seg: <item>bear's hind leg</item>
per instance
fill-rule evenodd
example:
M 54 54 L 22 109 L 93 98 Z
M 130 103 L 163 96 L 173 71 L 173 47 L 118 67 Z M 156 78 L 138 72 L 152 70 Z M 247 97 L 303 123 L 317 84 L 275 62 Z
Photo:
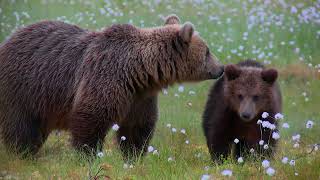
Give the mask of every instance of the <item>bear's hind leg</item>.
M 2 128 L 1 132 L 3 141 L 7 148 L 12 151 L 25 157 L 36 154 L 39 150 L 48 137 L 48 133 L 41 131 L 41 118 L 33 117 L 27 113 L 7 112 L 7 117 L 1 117 L 2 125 L 1 123 Z
M 119 131 L 117 133 L 117 138 L 123 155 L 126 160 L 134 160 L 145 153 L 147 149 L 149 142 L 153 135 L 154 130 L 157 119 L 157 96 L 152 96 L 154 97 L 149 97 L 142 100 L 137 100 L 134 104 L 130 111 L 125 120 L 121 123 Z M 121 137 L 125 137 L 125 140 L 121 139 Z

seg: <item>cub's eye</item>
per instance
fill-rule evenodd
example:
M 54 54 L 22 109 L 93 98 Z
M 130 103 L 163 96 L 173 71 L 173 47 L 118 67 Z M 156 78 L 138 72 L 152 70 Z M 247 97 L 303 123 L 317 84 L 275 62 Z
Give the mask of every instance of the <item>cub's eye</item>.
M 239 94 L 238 97 L 239 100 L 243 100 L 243 95 Z
M 253 101 L 258 101 L 259 100 L 259 96 L 258 95 L 254 95 L 253 97 Z

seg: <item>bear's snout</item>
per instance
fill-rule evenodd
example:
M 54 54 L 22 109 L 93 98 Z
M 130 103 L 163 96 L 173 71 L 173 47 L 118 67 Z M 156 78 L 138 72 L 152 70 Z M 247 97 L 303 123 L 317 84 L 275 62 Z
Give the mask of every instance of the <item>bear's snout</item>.
M 224 66 L 223 65 L 219 65 L 217 68 L 212 71 L 209 72 L 210 79 L 216 79 L 220 77 L 221 77 L 224 72 Z
M 248 112 L 241 112 L 240 115 L 241 119 L 246 122 L 248 122 L 252 120 L 253 118 L 253 117 L 252 113 Z

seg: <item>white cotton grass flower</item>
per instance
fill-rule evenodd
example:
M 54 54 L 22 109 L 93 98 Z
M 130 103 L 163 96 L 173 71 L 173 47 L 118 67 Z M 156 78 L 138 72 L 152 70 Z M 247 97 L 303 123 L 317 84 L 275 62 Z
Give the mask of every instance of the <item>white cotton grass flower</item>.
M 115 124 L 112 126 L 112 130 L 117 131 L 118 131 L 120 127 L 119 126 L 118 124 Z
M 174 158 L 173 157 L 169 157 L 168 160 L 168 162 L 174 161 Z
M 297 176 L 300 175 L 296 172 L 294 173 L 296 177 Z
M 295 134 L 297 135 L 293 135 L 292 138 L 293 141 L 300 141 L 301 135 L 299 134 Z
M 244 161 L 243 157 L 239 157 L 237 161 L 239 163 L 243 163 Z
M 262 118 L 264 118 L 264 119 L 268 117 L 269 115 L 269 113 L 265 112 L 262 113 Z
M 293 147 L 295 148 L 299 148 L 300 144 L 299 146 L 299 143 L 294 143 Z
M 162 93 L 165 95 L 168 95 L 168 90 L 166 89 L 162 89 Z
M 313 127 L 314 123 L 312 120 L 308 120 L 306 124 L 306 128 L 309 129 L 311 129 Z
M 263 121 L 262 123 L 262 127 L 265 128 L 269 128 L 270 126 L 270 122 L 268 121 Z
M 262 146 L 264 144 L 264 140 L 260 140 L 259 142 L 260 143 L 258 144 Z
M 262 163 L 262 167 L 264 168 L 268 168 L 270 166 L 270 162 L 267 160 L 263 160 Z
M 189 144 L 190 142 L 191 141 L 187 140 L 186 139 L 185 144 Z
M 196 94 L 195 91 L 190 90 L 188 94 L 191 95 L 195 95 Z
M 272 138 L 276 140 L 278 140 L 280 137 L 279 133 L 277 132 L 272 132 Z
M 257 122 L 258 126 L 260 124 L 262 124 L 262 120 L 259 119 Z
M 147 152 L 153 152 L 154 151 L 154 147 L 152 146 L 148 146 L 147 150 L 149 151 Z
M 179 97 L 179 94 L 175 93 L 174 96 L 175 97 Z
M 281 121 L 284 117 L 283 114 L 279 113 L 278 112 L 275 116 L 275 119 L 280 120 L 281 118 Z
M 239 143 L 239 139 L 235 138 L 234 141 L 235 144 Z
M 171 130 L 173 133 L 177 132 L 177 129 L 176 128 L 172 128 Z
M 123 169 L 128 169 L 129 168 L 129 164 L 125 163 L 123 165 Z
M 276 125 L 274 124 L 272 124 L 270 123 L 268 128 L 272 130 L 275 130 L 276 129 Z
M 126 137 L 125 136 L 121 136 L 121 141 L 125 141 L 126 139 Z
M 201 176 L 201 180 L 209 180 L 210 179 L 210 175 L 206 174 L 205 174 Z
M 181 84 L 178 88 L 179 93 L 180 92 L 184 92 L 184 86 L 182 85 Z
M 268 149 L 269 149 L 268 143 L 267 145 L 266 143 L 263 147 L 265 150 Z
M 99 152 L 98 151 L 97 156 L 100 158 L 104 157 L 104 153 L 103 152 Z
M 281 161 L 283 164 L 287 164 L 289 159 L 287 158 L 289 157 L 283 157 Z
M 165 126 L 169 127 L 167 128 L 171 128 L 172 125 L 169 123 Z
M 249 152 L 252 153 L 256 152 L 255 151 L 252 147 Z
M 289 124 L 288 123 L 284 123 L 283 122 L 282 127 L 286 129 L 290 128 Z
M 268 167 L 266 171 L 266 174 L 270 176 L 273 176 L 275 174 L 275 170 L 271 167 Z
M 292 166 L 295 166 L 295 160 L 290 160 L 289 164 Z
M 224 170 L 220 173 L 224 176 L 230 176 L 228 177 L 232 176 L 232 171 L 228 169 Z
M 159 154 L 158 150 L 154 150 L 152 154 L 155 155 L 159 155 Z
M 186 134 L 186 130 L 185 129 L 181 129 L 180 131 L 182 134 Z
M 211 168 L 209 166 L 205 166 L 204 169 L 206 171 L 207 171 Z

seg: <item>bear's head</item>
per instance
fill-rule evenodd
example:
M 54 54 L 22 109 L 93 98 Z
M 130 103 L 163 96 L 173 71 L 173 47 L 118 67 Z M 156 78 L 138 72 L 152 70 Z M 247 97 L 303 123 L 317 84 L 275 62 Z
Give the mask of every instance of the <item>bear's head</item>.
M 272 68 L 266 69 L 258 67 L 242 66 L 232 64 L 225 66 L 225 74 L 224 79 L 225 83 L 224 90 L 224 95 L 231 109 L 238 114 L 239 117 L 245 122 L 250 122 L 255 119 L 260 118 L 261 113 L 268 110 L 272 104 L 273 94 L 273 87 L 277 78 L 278 74 L 276 70 Z
M 205 80 L 210 79 L 215 79 L 219 77 L 223 74 L 224 70 L 223 66 L 218 63 L 218 59 L 211 53 L 209 48 L 205 41 L 195 31 L 193 24 L 187 22 L 182 25 L 181 26 L 179 18 L 175 15 L 171 15 L 166 18 L 165 23 L 165 28 L 169 28 L 175 30 L 174 36 L 170 44 L 171 48 L 173 52 L 173 58 L 170 60 L 174 61 L 176 74 L 176 81 L 181 82 L 188 82 Z

